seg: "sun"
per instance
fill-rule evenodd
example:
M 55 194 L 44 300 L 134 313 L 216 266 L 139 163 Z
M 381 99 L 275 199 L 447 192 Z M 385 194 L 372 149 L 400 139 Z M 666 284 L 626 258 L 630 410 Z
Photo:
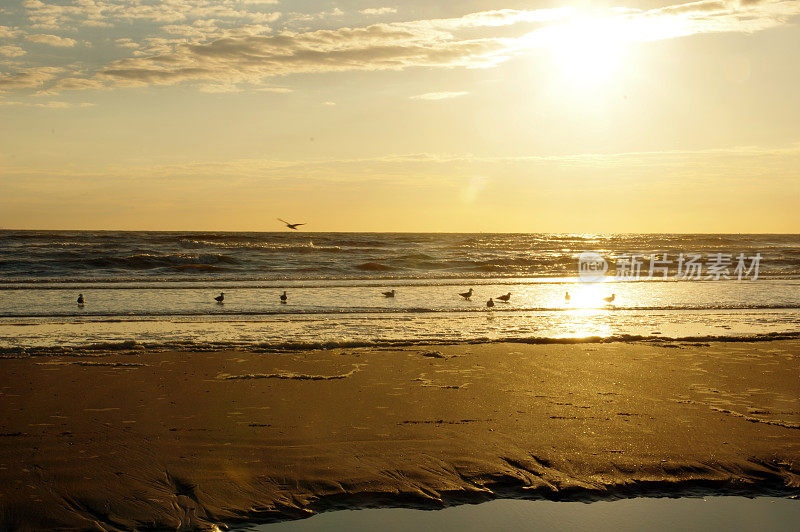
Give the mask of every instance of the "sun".
M 546 50 L 548 51 L 556 71 L 567 81 L 575 85 L 590 86 L 601 84 L 611 81 L 619 72 L 625 60 L 626 50 L 622 35 L 615 34 L 607 20 L 597 19 L 586 19 L 553 27 L 544 42 Z
M 624 68 L 632 59 L 628 52 L 634 43 L 646 41 L 648 32 L 663 32 L 661 25 L 650 23 L 646 29 L 642 29 L 634 20 L 627 16 L 605 12 L 587 11 L 577 12 L 559 23 L 539 28 L 524 36 L 520 41 L 522 48 L 532 51 L 536 50 L 547 60 L 549 71 L 561 87 L 578 89 L 595 87 L 607 84 L 622 76 Z

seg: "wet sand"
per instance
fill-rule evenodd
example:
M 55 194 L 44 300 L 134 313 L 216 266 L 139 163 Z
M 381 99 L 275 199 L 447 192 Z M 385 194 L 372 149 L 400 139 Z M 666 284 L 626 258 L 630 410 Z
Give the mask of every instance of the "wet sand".
M 648 495 L 734 494 L 800 495 L 800 340 L 706 343 L 469 344 L 384 349 L 369 348 L 284 352 L 200 351 L 135 351 L 0 359 L 0 530 L 55 528 L 108 530 L 139 528 L 211 528 L 214 524 L 303 517 L 327 509 L 370 506 L 436 507 L 499 497 L 538 497 L 556 500 L 589 500 Z

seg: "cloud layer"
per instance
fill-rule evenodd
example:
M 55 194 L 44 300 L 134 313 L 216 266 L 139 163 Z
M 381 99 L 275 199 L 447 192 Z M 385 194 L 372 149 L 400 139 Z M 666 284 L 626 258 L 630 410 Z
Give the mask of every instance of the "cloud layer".
M 293 22 L 325 18 L 333 21 L 345 14 L 341 10 L 313 15 L 277 12 L 273 1 L 207 0 L 139 1 L 132 3 L 119 0 L 76 0 L 59 4 L 36 0 L 24 0 L 22 4 L 29 27 L 0 25 L 0 56 L 6 57 L 6 67 L 0 66 L 0 91 L 38 89 L 51 92 L 119 87 L 195 83 L 203 91 L 216 92 L 236 90 L 239 85 L 260 86 L 269 78 L 296 74 L 353 71 L 403 70 L 411 68 L 487 68 L 541 47 L 563 46 L 588 34 L 599 41 L 612 40 L 626 43 L 674 38 L 705 33 L 758 31 L 781 25 L 800 14 L 800 2 L 785 0 L 705 0 L 649 10 L 618 8 L 583 13 L 572 8 L 525 10 L 506 9 L 473 13 L 454 18 L 428 19 L 304 31 L 287 29 Z M 117 37 L 112 48 L 122 57 L 93 66 L 66 64 L 36 64 L 36 57 L 23 46 L 26 42 L 64 48 L 76 47 L 83 27 L 143 24 L 157 25 L 158 35 Z M 375 7 L 360 10 L 363 19 L 403 14 L 395 6 Z M 40 30 L 73 30 L 73 37 Z M 281 31 L 271 28 L 278 20 L 284 27 Z

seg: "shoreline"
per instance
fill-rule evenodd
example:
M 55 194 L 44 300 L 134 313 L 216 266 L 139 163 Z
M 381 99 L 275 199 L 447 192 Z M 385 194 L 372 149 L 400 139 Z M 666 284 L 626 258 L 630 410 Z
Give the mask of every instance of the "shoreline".
M 758 530 L 765 527 L 774 532 L 794 532 L 800 513 L 800 505 L 793 499 L 766 497 L 751 498 L 731 496 L 698 498 L 639 498 L 596 503 L 535 501 L 512 499 L 500 499 L 479 504 L 454 506 L 434 512 L 414 509 L 364 509 L 357 511 L 336 511 L 322 514 L 306 519 L 259 525 L 247 525 L 241 529 L 253 532 L 313 532 L 333 530 L 370 531 L 379 528 L 385 532 L 415 530 L 453 530 L 482 532 L 486 530 L 514 530 L 535 528 L 539 530 L 574 532 L 578 531 L 597 532 L 646 529 L 652 532 L 671 532 L 675 530 Z
M 498 498 L 533 498 L 588 501 L 647 496 L 756 495 L 800 496 L 800 340 L 771 337 L 756 341 L 717 342 L 467 343 L 272 351 L 161 351 L 142 349 L 125 352 L 43 354 L 0 358 L 0 528 L 129 529 L 142 526 L 209 528 L 215 525 L 300 518 L 331 509 L 366 507 L 420 507 L 429 509 Z
M 33 356 L 105 356 L 121 352 L 132 354 L 139 352 L 185 352 L 238 351 L 248 353 L 280 353 L 325 350 L 370 348 L 378 350 L 429 347 L 509 344 L 546 345 L 612 344 L 617 343 L 661 346 L 673 343 L 687 344 L 768 342 L 786 340 L 800 340 L 800 331 L 780 332 L 676 336 L 632 334 L 616 334 L 609 336 L 560 337 L 513 337 L 491 338 L 482 337 L 459 340 L 446 339 L 440 340 L 425 339 L 349 340 L 265 342 L 213 341 L 204 342 L 184 341 L 158 342 L 130 340 L 111 341 L 59 346 L 30 346 L 0 347 L 0 359 Z M 37 324 L 12 324 L 18 327 L 29 327 Z M 114 323 L 129 320 L 109 320 Z

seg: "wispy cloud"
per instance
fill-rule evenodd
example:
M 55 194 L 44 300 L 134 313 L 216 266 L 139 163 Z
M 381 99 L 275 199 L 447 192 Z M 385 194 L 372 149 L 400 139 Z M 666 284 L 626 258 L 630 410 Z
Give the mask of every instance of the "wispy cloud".
M 800 143 L 782 146 L 735 146 L 731 148 L 610 153 L 582 153 L 561 155 L 484 156 L 472 154 L 420 153 L 396 154 L 365 158 L 337 158 L 314 160 L 241 159 L 150 165 L 128 166 L 113 165 L 78 169 L 0 166 L 4 173 L 10 176 L 68 176 L 92 179 L 135 179 L 146 178 L 152 180 L 192 179 L 228 182 L 219 178 L 242 179 L 250 181 L 293 180 L 299 175 L 310 180 L 338 182 L 383 181 L 399 183 L 422 183 L 434 177 L 440 182 L 457 181 L 476 175 L 491 176 L 497 179 L 531 179 L 532 174 L 543 176 L 544 181 L 552 182 L 552 171 L 587 179 L 600 175 L 621 178 L 640 179 L 642 175 L 657 175 L 660 180 L 671 180 L 680 185 L 718 180 L 726 181 L 747 180 L 754 182 L 768 178 L 795 184 L 800 176 Z M 601 181 L 597 186 L 607 186 L 607 181 Z
M 44 83 L 53 79 L 64 70 L 57 67 L 35 67 L 20 70 L 12 74 L 0 74 L 0 91 L 42 87 Z
M 24 0 L 22 4 L 30 21 L 34 27 L 45 28 L 56 28 L 80 26 L 110 26 L 119 21 L 146 21 L 160 23 L 176 23 L 198 19 L 213 19 L 262 23 L 276 18 L 272 12 L 261 11 L 261 7 L 271 7 L 276 1 L 244 1 L 240 2 L 211 0 L 171 0 L 167 2 L 152 2 L 121 0 L 74 0 L 64 3 L 55 4 L 38 0 Z M 253 9 L 247 9 L 245 5 L 251 5 Z
M 30 34 L 25 37 L 28 41 L 40 44 L 43 44 L 56 47 L 74 47 L 76 43 L 75 39 L 48 34 Z
M 377 8 L 368 8 L 360 10 L 359 13 L 366 15 L 378 15 L 393 14 L 397 13 L 397 9 L 393 7 L 381 7 Z
M 284 87 L 259 87 L 254 90 L 261 92 L 268 92 L 272 93 L 285 94 L 294 92 L 293 89 L 288 88 Z
M 90 107 L 95 105 L 87 102 L 81 103 L 73 103 L 61 101 L 33 102 L 11 101 L 0 100 L 0 107 L 28 107 L 50 109 L 61 109 L 77 107 Z
M 435 92 L 427 93 L 410 97 L 410 99 L 421 100 L 439 100 L 455 98 L 469 94 L 469 92 Z
M 290 74 L 366 70 L 401 70 L 413 67 L 488 67 L 505 60 L 514 49 L 506 38 L 495 37 L 458 39 L 451 32 L 460 29 L 509 25 L 519 22 L 550 20 L 564 10 L 540 10 L 533 12 L 505 10 L 471 14 L 457 19 L 440 19 L 305 32 L 301 33 L 287 32 L 272 36 L 255 35 L 223 38 L 200 44 L 175 44 L 170 51 L 149 56 L 122 59 L 102 68 L 93 79 L 112 86 L 169 85 L 187 81 L 230 83 L 258 83 L 265 78 Z M 69 88 L 69 84 L 56 84 L 55 90 Z

